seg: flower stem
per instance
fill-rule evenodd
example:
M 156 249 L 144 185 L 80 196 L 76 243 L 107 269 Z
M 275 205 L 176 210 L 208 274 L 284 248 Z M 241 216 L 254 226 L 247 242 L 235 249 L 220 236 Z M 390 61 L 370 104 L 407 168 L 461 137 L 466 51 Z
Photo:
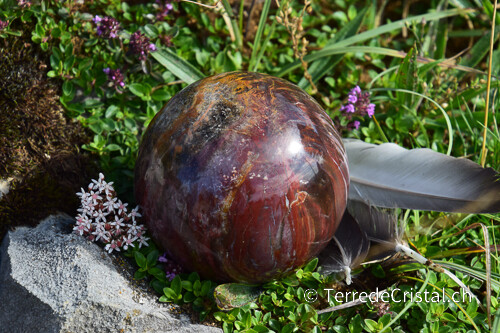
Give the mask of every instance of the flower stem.
M 375 116 L 374 114 L 372 117 L 372 118 L 374 121 L 376 125 L 379 132 L 379 133 L 385 142 L 389 142 L 389 141 L 385 135 L 380 125 Z

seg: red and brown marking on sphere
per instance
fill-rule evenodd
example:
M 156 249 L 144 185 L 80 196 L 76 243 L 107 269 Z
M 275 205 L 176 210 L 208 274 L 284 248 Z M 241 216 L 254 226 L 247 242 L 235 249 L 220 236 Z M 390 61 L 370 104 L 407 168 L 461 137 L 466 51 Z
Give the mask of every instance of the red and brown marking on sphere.
M 167 250 L 180 264 L 209 278 L 221 281 L 263 282 L 280 276 L 300 266 L 317 254 L 332 237 L 343 213 L 347 196 L 348 178 L 346 159 L 341 140 L 330 119 L 317 103 L 301 89 L 284 80 L 257 73 L 238 72 L 222 74 L 204 79 L 189 86 L 174 97 L 154 119 L 142 141 L 136 168 L 136 198 L 143 208 L 148 226 L 155 241 Z

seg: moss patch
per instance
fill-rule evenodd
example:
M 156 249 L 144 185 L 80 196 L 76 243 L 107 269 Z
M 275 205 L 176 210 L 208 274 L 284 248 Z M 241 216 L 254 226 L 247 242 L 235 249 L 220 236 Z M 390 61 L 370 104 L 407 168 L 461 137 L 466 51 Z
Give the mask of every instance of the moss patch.
M 75 194 L 81 186 L 86 186 L 97 173 L 95 165 L 91 158 L 80 151 L 79 147 L 91 139 L 79 123 L 67 118 L 59 101 L 60 86 L 57 81 L 47 79 L 47 60 L 37 46 L 29 42 L 30 34 L 26 28 L 23 37 L 0 40 L 0 116 L 0 179 L 10 181 L 9 192 L 0 199 L 0 240 L 8 229 L 20 225 L 34 225 L 48 215 L 59 211 L 74 215 L 79 203 Z

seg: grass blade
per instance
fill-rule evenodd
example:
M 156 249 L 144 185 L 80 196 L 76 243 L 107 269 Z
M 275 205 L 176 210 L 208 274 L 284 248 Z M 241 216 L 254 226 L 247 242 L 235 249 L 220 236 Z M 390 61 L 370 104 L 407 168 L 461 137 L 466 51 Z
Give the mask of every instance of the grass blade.
M 415 21 L 420 22 L 423 18 L 428 22 L 448 17 L 470 13 L 476 11 L 472 9 L 453 9 L 449 10 L 431 13 L 410 17 L 369 30 L 326 46 L 320 51 L 316 52 L 304 57 L 304 61 L 313 61 L 322 57 L 314 57 L 315 54 L 323 52 L 327 55 L 340 54 L 345 52 L 336 52 L 339 48 L 343 48 L 353 44 L 362 42 L 366 40 L 371 39 L 380 35 L 386 33 L 402 28 L 408 23 Z M 287 66 L 276 75 L 280 77 L 301 66 L 300 61 L 297 60 Z M 311 59 L 307 57 L 313 56 Z M 391 51 L 398 52 L 393 50 Z
M 308 62 L 337 54 L 341 54 L 351 52 L 369 53 L 380 54 L 393 57 L 404 58 L 407 54 L 402 51 L 398 51 L 391 49 L 379 47 L 363 46 L 346 46 L 348 47 L 332 48 L 325 48 L 319 51 L 310 54 L 304 57 L 304 61 Z M 446 60 L 438 63 L 439 67 L 449 68 L 454 68 L 461 71 L 482 74 L 486 74 L 481 71 L 461 65 L 456 65 Z M 281 77 L 294 70 L 302 66 L 299 60 L 286 65 L 280 72 L 274 75 Z M 417 56 L 417 62 L 424 63 L 429 63 L 434 62 L 437 60 L 425 57 Z
M 271 38 L 274 33 L 276 25 L 276 21 L 274 21 L 271 26 L 270 30 L 263 43 L 259 50 L 259 51 L 255 60 L 255 64 L 253 68 L 250 70 L 254 71 L 257 71 L 258 65 L 259 65 L 262 58 L 269 42 Z
M 368 11 L 369 7 L 366 7 L 358 13 L 358 15 L 351 21 L 337 32 L 333 38 L 325 46 L 333 45 L 339 41 L 352 36 L 356 34 L 361 26 Z M 315 83 L 320 79 L 334 67 L 343 57 L 343 55 L 335 55 L 326 60 L 316 61 L 312 63 L 309 67 L 308 71 L 312 78 L 312 81 Z M 298 86 L 304 89 L 308 88 L 310 85 L 309 81 L 304 77 L 299 81 Z
M 161 64 L 165 67 L 177 77 L 186 83 L 190 84 L 201 79 L 206 76 L 190 63 L 180 57 L 172 51 L 168 49 L 160 49 L 154 52 L 151 52 L 151 56 L 157 60 Z
M 265 27 L 269 11 L 271 3 L 271 0 L 265 0 L 260 19 L 257 31 L 255 37 L 251 56 L 249 64 L 249 68 L 254 72 L 258 64 L 256 61 L 256 59 L 259 49 L 264 46 L 259 44 Z
M 445 294 L 448 298 L 451 301 L 455 304 L 469 321 L 471 324 L 476 330 L 476 332 L 480 333 L 481 331 L 467 312 L 459 303 L 454 300 L 452 296 L 445 292 Z M 425 282 L 423 280 L 415 277 L 409 276 L 405 276 L 407 279 L 421 282 Z M 428 285 L 435 289 L 439 291 L 443 290 L 432 283 L 428 283 Z
M 399 318 L 404 314 L 412 307 L 414 303 L 414 299 L 411 299 L 399 313 L 380 331 L 381 333 L 385 331 L 391 327 L 394 323 L 396 323 Z M 429 282 L 430 275 L 428 270 L 426 267 L 426 278 L 418 292 L 418 293 L 422 293 L 423 291 L 427 286 Z
M 486 291 L 487 295 L 486 302 L 486 306 L 488 318 L 488 324 L 491 328 L 491 261 L 490 244 L 488 230 L 485 225 L 481 223 L 481 226 L 483 234 L 485 246 L 485 250 L 486 258 L 485 262 L 486 270 Z
M 460 65 L 473 68 L 477 66 L 483 58 L 487 55 L 490 50 L 490 43 L 493 43 L 500 38 L 500 27 L 496 27 L 493 36 L 491 32 L 489 32 L 485 35 L 479 39 L 469 52 L 468 51 L 469 56 L 463 57 L 462 61 L 460 61 Z M 458 73 L 457 76 L 458 79 L 462 78 L 466 73 Z
M 455 270 L 471 276 L 476 279 L 485 282 L 487 279 L 486 271 L 480 269 L 476 267 L 473 268 L 455 263 L 439 260 L 432 261 L 439 264 L 440 266 Z M 494 279 L 491 279 L 491 285 L 496 288 L 500 288 L 500 276 L 492 272 L 491 274 Z
M 229 30 L 233 32 L 231 35 L 234 36 L 234 41 L 235 41 L 238 48 L 241 48 L 242 44 L 242 39 L 241 32 L 238 26 L 238 22 L 236 19 L 230 4 L 229 4 L 228 0 L 221 0 L 221 3 L 225 13 L 227 15 L 229 22 L 227 22 L 225 18 L 225 20 Z
M 494 322 L 492 328 L 492 332 L 499 332 L 500 330 L 500 310 L 499 308 L 496 312 Z
M 449 136 L 449 142 L 448 149 L 446 154 L 450 156 L 453 146 L 453 127 L 452 127 L 450 119 L 447 113 L 441 106 L 441 105 L 429 97 L 414 91 L 403 89 L 392 89 L 385 88 L 381 89 L 374 89 L 371 91 L 389 91 L 404 92 L 404 93 L 416 95 L 425 99 L 426 99 L 435 105 L 442 113 L 447 125 Z

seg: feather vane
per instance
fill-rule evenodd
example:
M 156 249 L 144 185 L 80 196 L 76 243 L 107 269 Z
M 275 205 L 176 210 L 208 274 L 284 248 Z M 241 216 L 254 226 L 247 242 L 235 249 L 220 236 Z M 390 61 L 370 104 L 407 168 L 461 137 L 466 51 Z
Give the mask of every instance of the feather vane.
M 389 208 L 400 208 L 449 212 L 478 213 L 489 213 L 500 212 L 500 187 L 499 174 L 491 168 L 483 168 L 470 160 L 451 157 L 428 149 L 416 149 L 408 150 L 392 143 L 377 145 L 353 139 L 343 139 L 348 158 L 350 178 L 349 200 L 362 201 L 373 206 Z

